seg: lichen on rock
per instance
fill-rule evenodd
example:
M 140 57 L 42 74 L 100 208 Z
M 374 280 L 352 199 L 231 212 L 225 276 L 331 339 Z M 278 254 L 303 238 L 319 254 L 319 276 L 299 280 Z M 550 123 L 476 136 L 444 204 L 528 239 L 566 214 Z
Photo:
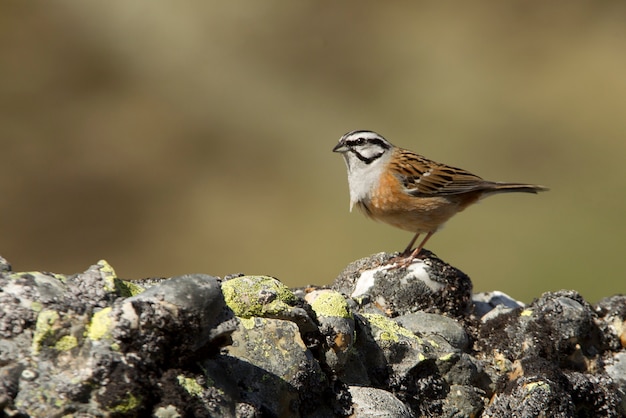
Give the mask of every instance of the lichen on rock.
M 283 416 L 311 418 L 356 416 L 505 417 L 514 413 L 524 417 L 626 416 L 626 297 L 611 296 L 592 306 L 574 291 L 547 292 L 527 306 L 497 291 L 472 295 L 469 277 L 427 251 L 424 258 L 402 268 L 388 265 L 394 254 L 378 254 L 351 263 L 329 287 L 289 288 L 273 276 L 239 275 L 224 279 L 195 273 L 167 279 L 122 280 L 105 260 L 74 276 L 39 272 L 13 272 L 9 263 L 0 256 L 0 404 L 3 416 L 192 416 L 196 417 Z

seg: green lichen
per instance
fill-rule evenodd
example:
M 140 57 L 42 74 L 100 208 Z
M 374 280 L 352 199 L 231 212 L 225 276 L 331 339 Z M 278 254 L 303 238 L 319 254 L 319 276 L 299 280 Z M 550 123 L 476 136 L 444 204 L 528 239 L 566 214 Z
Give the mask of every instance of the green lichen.
M 318 316 L 327 317 L 337 317 L 351 319 L 353 318 L 352 312 L 350 311 L 346 300 L 339 292 L 333 291 L 321 291 L 319 295 L 315 298 L 311 304 L 312 308 Z
M 541 390 L 543 391 L 550 392 L 551 390 L 550 386 L 547 382 L 543 381 L 537 381 L 535 382 L 531 382 L 525 385 L 525 389 L 529 392 L 537 390 Z
M 8 279 L 16 280 L 18 279 L 31 278 L 36 280 L 39 279 L 48 279 L 53 278 L 62 282 L 66 281 L 68 276 L 61 274 L 45 272 L 35 271 L 31 271 L 27 272 L 16 272 L 8 274 L 4 276 Z
M 115 284 L 116 290 L 119 295 L 123 297 L 129 297 L 137 295 L 143 292 L 145 288 L 131 281 L 127 281 L 120 279 L 115 279 Z
M 78 341 L 76 337 L 71 335 L 66 335 L 64 336 L 63 336 L 58 340 L 54 346 L 54 348 L 60 351 L 68 351 L 78 346 Z
M 256 321 L 255 318 L 239 318 L 239 320 L 243 328 L 249 330 L 254 329 L 256 325 Z
M 383 341 L 399 342 L 401 337 L 413 340 L 420 341 L 418 337 L 406 328 L 402 327 L 392 320 L 380 314 L 363 314 L 363 318 L 364 316 L 374 328 L 376 328 L 374 337 L 378 340 Z
M 98 340 L 110 337 L 111 330 L 113 326 L 113 319 L 110 315 L 112 309 L 111 307 L 107 307 L 93 314 L 92 318 L 87 330 L 87 337 L 93 340 Z
M 105 260 L 101 260 L 97 262 L 96 266 L 100 272 L 105 283 L 104 285 L 104 289 L 109 292 L 115 292 L 117 289 L 115 280 L 118 278 L 112 266 Z
M 44 310 L 39 313 L 33 335 L 32 344 L 32 350 L 35 355 L 39 354 L 42 347 L 48 343 L 52 338 L 53 340 L 55 334 L 60 327 L 58 322 L 59 322 L 60 317 L 59 313 L 53 310 Z
M 190 395 L 198 397 L 202 395 L 204 389 L 195 379 L 186 377 L 183 375 L 178 375 L 177 378 L 179 385 L 185 389 Z
M 110 408 L 110 412 L 118 414 L 130 414 L 134 411 L 141 406 L 141 397 L 136 396 L 131 393 L 127 393 L 124 400 L 123 398 L 121 402 Z
M 131 281 L 122 280 L 118 278 L 116 273 L 112 266 L 105 260 L 100 260 L 96 265 L 100 272 L 105 282 L 105 286 L 104 287 L 106 291 L 113 292 L 123 297 L 129 297 L 134 296 L 143 292 L 145 288 Z
M 268 276 L 243 276 L 226 281 L 222 285 L 222 290 L 226 303 L 234 312 L 238 317 L 249 318 L 254 316 L 261 317 L 269 315 L 274 315 L 290 309 L 290 305 L 293 305 L 297 299 L 295 296 L 286 286 L 276 279 Z
M 438 343 L 435 341 L 431 339 L 430 339 L 428 340 L 427 340 L 430 345 L 435 348 L 439 348 L 439 343 Z

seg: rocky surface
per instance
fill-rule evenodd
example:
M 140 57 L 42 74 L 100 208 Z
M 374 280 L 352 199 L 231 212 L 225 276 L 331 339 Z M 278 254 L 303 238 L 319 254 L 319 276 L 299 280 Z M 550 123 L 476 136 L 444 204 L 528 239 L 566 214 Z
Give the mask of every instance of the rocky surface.
M 468 276 L 429 253 L 406 268 L 393 267 L 390 254 L 379 254 L 351 263 L 328 288 L 314 287 L 290 289 L 273 277 L 238 275 L 222 279 L 202 274 L 140 281 L 122 281 L 104 260 L 82 273 L 70 276 L 43 272 L 16 273 L 0 256 L 0 413 L 2 417 L 55 416 L 260 417 L 626 417 L 626 296 L 612 296 L 592 306 L 574 291 L 547 292 L 527 306 L 499 292 L 473 294 Z

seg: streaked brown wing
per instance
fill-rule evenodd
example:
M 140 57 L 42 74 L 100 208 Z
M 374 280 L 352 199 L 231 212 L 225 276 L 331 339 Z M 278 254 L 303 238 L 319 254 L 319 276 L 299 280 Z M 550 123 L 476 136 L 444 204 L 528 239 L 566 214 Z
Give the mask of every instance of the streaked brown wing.
M 407 150 L 400 150 L 399 158 L 395 159 L 398 163 L 392 164 L 391 168 L 400 181 L 406 189 L 408 193 L 414 196 L 426 196 L 458 194 L 483 189 L 491 183 L 484 180 L 480 177 L 465 170 L 438 163 Z

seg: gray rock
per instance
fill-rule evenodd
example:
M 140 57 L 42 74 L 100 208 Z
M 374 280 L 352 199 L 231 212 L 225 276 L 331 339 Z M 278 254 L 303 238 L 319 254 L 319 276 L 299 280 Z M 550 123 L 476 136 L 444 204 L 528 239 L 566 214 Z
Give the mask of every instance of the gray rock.
M 350 386 L 349 389 L 351 395 L 354 408 L 354 412 L 351 416 L 355 418 L 413 418 L 414 416 L 410 409 L 392 394 L 384 390 L 370 387 Z
M 180 316 L 185 322 L 197 324 L 197 332 L 187 335 L 195 341 L 190 344 L 190 350 L 194 351 L 203 346 L 212 340 L 228 334 L 235 330 L 236 322 L 231 312 L 226 310 L 226 305 L 217 278 L 201 274 L 192 274 L 173 278 L 162 282 L 133 297 L 126 299 L 125 304 L 130 304 L 122 307 L 123 317 L 131 324 L 135 324 L 139 320 L 136 306 L 145 304 L 160 305 L 166 311 L 172 310 L 174 314 Z M 140 326 L 150 328 L 158 325 L 145 322 Z M 149 318 L 145 313 L 141 320 L 145 321 Z M 160 322 L 159 314 L 154 319 Z
M 419 335 L 430 335 L 434 334 L 442 337 L 450 344 L 454 347 L 459 349 L 463 349 L 467 348 L 469 341 L 467 333 L 461 324 L 457 321 L 451 318 L 441 315 L 422 312 L 415 312 L 399 316 L 394 319 L 398 324 Z
M 592 307 L 574 291 L 546 293 L 526 307 L 498 293 L 476 295 L 471 303 L 471 284 L 466 276 L 427 252 L 408 268 L 389 268 L 390 254 L 380 254 L 351 264 L 333 285 L 334 290 L 307 288 L 295 292 L 273 277 L 234 275 L 224 280 L 200 274 L 132 282 L 121 280 L 104 260 L 72 276 L 38 272 L 12 273 L 6 261 L 0 261 L 0 416 L 85 416 L 236 417 L 291 416 L 309 418 L 364 416 L 466 417 L 549 416 L 626 417 L 624 350 L 626 346 L 626 296 L 612 296 Z
M 233 326 L 228 330 L 228 313 L 217 280 L 201 275 L 184 277 L 156 286 L 143 295 L 127 299 L 123 297 L 139 289 L 136 285 L 118 279 L 107 262 L 101 261 L 79 275 L 67 276 L 37 272 L 0 274 L 1 296 L 5 302 L 0 307 L 0 322 L 3 332 L 0 374 L 5 377 L 0 387 L 0 397 L 7 409 L 33 416 L 60 416 L 71 413 L 90 414 L 94 411 L 117 415 L 136 415 L 146 412 L 160 389 L 167 386 L 160 372 L 167 363 L 174 368 L 197 355 L 197 351 L 226 333 L 232 332 Z
M 9 272 L 12 270 L 11 266 L 7 260 L 1 256 L 0 257 L 0 273 L 4 273 Z
M 312 309 L 315 313 L 319 324 L 319 330 L 324 337 L 326 344 L 325 356 L 326 364 L 340 376 L 349 357 L 349 351 L 353 346 L 355 338 L 355 323 L 353 315 L 346 300 L 343 295 L 335 291 L 328 289 L 314 290 L 304 296 L 305 301 L 310 304 Z
M 525 304 L 512 298 L 504 293 L 499 291 L 493 291 L 491 292 L 487 292 L 477 293 L 472 296 L 472 300 L 474 309 L 474 314 L 478 316 L 484 322 L 497 316 L 502 313 L 510 312 L 512 309 L 523 308 Z
M 462 272 L 446 264 L 429 251 L 424 250 L 422 259 L 417 259 L 407 267 L 399 267 L 391 261 L 397 255 L 380 253 L 351 263 L 337 278 L 332 285 L 333 289 L 350 296 L 362 305 L 371 305 L 368 310 L 372 312 L 381 311 L 390 315 L 400 315 L 421 310 L 433 313 L 445 313 L 453 317 L 463 316 L 470 311 L 472 285 L 469 277 Z
M 295 322 L 304 333 L 317 331 L 317 328 L 305 309 L 298 305 L 300 302 L 293 292 L 277 279 L 269 276 L 244 276 L 235 277 L 222 283 L 222 289 L 226 302 L 235 315 L 245 318 L 260 317 L 280 319 Z
M 616 394 L 620 399 L 620 412 L 626 417 L 626 354 L 625 350 L 620 352 L 616 353 L 607 360 L 604 369 L 608 376 L 612 379 L 616 386 Z
M 240 388 L 246 388 L 241 394 L 243 402 L 254 406 L 258 411 L 266 411 L 273 416 L 300 416 L 302 411 L 313 410 L 313 405 L 306 405 L 307 399 L 303 395 L 311 396 L 316 393 L 320 393 L 326 378 L 319 365 L 301 339 L 297 325 L 292 322 L 274 319 L 253 317 L 249 319 L 242 319 L 239 328 L 232 335 L 232 344 L 228 349 L 228 354 L 218 360 Z
M 465 385 L 458 385 L 454 384 L 450 385 L 449 392 L 443 404 L 441 417 L 456 418 L 479 417 L 486 405 L 486 401 L 485 392 L 471 386 Z

